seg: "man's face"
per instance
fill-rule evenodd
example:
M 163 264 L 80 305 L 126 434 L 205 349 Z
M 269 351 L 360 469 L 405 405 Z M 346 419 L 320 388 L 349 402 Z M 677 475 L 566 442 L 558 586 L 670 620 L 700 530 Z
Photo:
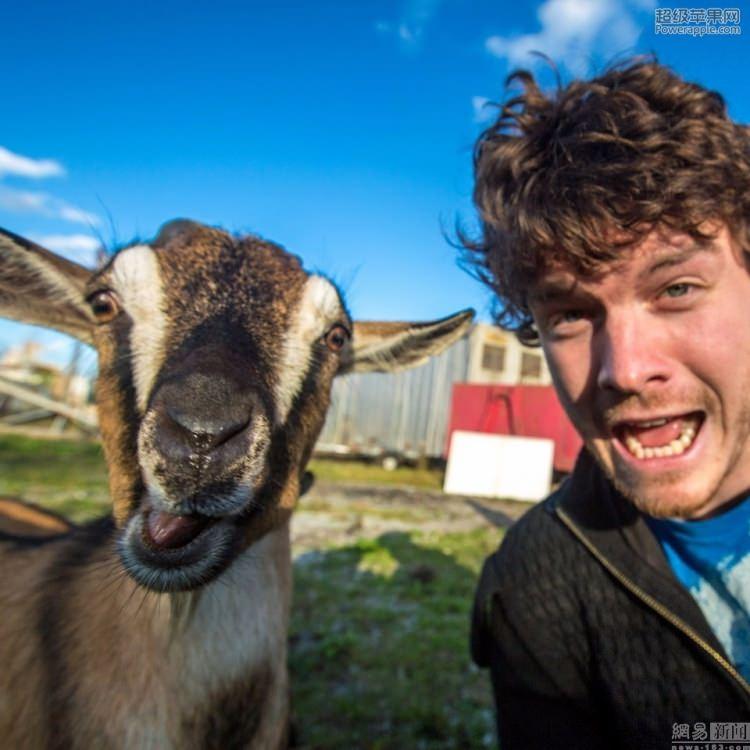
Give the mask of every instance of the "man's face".
M 746 258 L 723 226 L 711 245 L 700 246 L 688 235 L 670 231 L 654 232 L 594 278 L 580 276 L 563 267 L 550 269 L 532 289 L 531 308 L 558 393 L 568 414 L 594 456 L 622 492 L 650 515 L 697 518 L 713 513 L 725 503 L 750 490 L 750 274 Z

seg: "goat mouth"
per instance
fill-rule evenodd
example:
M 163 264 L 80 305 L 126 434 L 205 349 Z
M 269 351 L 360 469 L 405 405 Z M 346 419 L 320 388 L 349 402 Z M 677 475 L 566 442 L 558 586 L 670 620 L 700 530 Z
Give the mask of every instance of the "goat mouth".
M 159 592 L 189 591 L 210 582 L 228 567 L 239 549 L 241 530 L 237 520 L 231 517 L 217 518 L 197 514 L 175 515 L 147 506 L 129 520 L 118 541 L 118 548 L 125 570 L 141 586 Z
M 217 520 L 196 514 L 186 515 L 174 515 L 153 509 L 147 509 L 144 514 L 144 521 L 142 525 L 142 536 L 144 543 L 153 549 L 160 551 L 181 548 L 189 544 L 209 526 Z

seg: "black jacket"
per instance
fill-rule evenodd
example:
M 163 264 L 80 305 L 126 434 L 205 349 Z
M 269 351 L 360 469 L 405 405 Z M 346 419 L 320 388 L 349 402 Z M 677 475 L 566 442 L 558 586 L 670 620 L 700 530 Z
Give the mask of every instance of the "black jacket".
M 658 542 L 637 510 L 614 490 L 585 450 L 580 456 L 572 477 L 552 496 L 529 512 L 508 532 L 499 550 L 486 560 L 476 594 L 472 626 L 472 655 L 478 665 L 490 668 L 498 715 L 498 727 L 502 750 L 617 748 L 669 750 L 676 725 L 705 724 L 708 733 L 712 722 L 750 722 L 750 686 L 734 668 L 689 592 L 675 579 Z

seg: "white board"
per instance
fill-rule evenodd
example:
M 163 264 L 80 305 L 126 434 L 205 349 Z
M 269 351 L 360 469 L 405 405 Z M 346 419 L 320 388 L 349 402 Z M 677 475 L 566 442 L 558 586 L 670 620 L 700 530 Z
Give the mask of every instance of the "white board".
M 463 431 L 453 431 L 448 457 L 444 488 L 445 493 L 510 498 L 534 502 L 542 499 L 549 494 L 553 467 L 554 440 L 546 439 L 509 436 Z

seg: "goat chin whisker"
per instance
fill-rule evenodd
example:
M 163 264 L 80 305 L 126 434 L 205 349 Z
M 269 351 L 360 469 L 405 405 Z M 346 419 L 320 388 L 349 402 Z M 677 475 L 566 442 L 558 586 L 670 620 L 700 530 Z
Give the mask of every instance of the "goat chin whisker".
M 289 718 L 286 649 L 291 573 L 288 514 L 275 510 L 305 470 L 301 456 L 308 456 L 323 425 L 334 376 L 342 370 L 385 371 L 405 366 L 428 345 L 433 353 L 456 338 L 457 325 L 469 324 L 465 313 L 421 328 L 410 324 L 352 323 L 338 288 L 324 276 L 307 272 L 299 259 L 271 242 L 181 220 L 165 224 L 151 243 L 138 242 L 121 249 L 95 273 L 0 229 L 0 315 L 72 333 L 96 348 L 99 360 L 96 389 L 100 431 L 112 489 L 113 516 L 40 540 L 59 520 L 20 502 L 0 505 L 0 533 L 20 518 L 32 518 L 40 533 L 19 543 L 0 541 L 0 601 L 5 604 L 0 622 L 0 731 L 3 747 L 27 750 L 63 743 L 67 747 L 93 747 L 102 737 L 113 750 L 148 747 L 170 750 L 192 747 L 218 727 L 243 747 L 281 747 Z

